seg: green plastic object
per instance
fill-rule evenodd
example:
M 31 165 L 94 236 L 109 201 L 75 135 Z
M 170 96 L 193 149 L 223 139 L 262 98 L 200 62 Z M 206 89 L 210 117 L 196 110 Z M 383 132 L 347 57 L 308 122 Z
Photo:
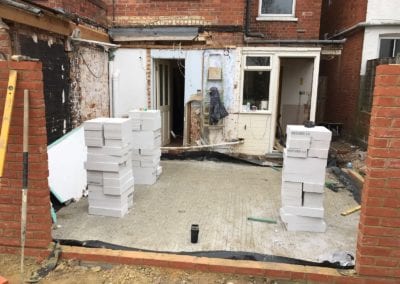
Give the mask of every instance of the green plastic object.
M 247 220 L 252 221 L 261 222 L 273 224 L 277 224 L 277 221 L 275 220 L 263 218 L 249 217 L 247 217 Z

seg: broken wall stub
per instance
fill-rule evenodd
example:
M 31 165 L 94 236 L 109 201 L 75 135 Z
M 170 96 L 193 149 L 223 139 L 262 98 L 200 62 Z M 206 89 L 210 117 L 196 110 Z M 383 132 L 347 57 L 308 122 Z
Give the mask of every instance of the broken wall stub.
M 74 128 L 80 125 L 86 120 L 103 116 L 107 118 L 110 114 L 109 80 L 108 59 L 108 53 L 104 49 L 90 46 L 74 45 L 73 50 L 70 54 L 71 65 L 70 76 L 71 80 L 70 87 L 70 101 L 72 121 L 72 125 Z
M 23 176 L 23 167 L 22 158 L 24 89 L 29 90 L 29 159 L 27 225 L 25 254 L 30 255 L 46 255 L 47 248 L 51 241 L 51 229 L 52 223 L 50 215 L 50 195 L 48 183 L 48 169 L 46 127 L 45 112 L 45 99 L 43 89 L 42 63 L 36 62 L 18 62 L 0 61 L 0 118 L 3 115 L 7 84 L 10 70 L 17 70 L 17 82 L 6 156 L 4 173 L 0 180 L 0 253 L 18 253 L 20 248 L 20 236 L 21 192 Z

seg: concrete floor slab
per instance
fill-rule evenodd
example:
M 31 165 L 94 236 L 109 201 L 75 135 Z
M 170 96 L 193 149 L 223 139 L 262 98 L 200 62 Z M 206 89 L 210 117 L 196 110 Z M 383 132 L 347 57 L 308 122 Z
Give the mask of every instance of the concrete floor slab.
M 325 189 L 325 218 L 328 228 L 327 233 L 287 232 L 279 218 L 281 172 L 271 168 L 248 165 L 206 161 L 162 161 L 163 173 L 158 182 L 152 186 L 135 186 L 134 199 L 134 208 L 123 219 L 88 215 L 88 206 L 86 198 L 63 208 L 57 213 L 59 228 L 53 231 L 53 237 L 58 239 L 97 240 L 130 247 L 159 251 L 211 251 L 215 250 L 242 251 L 297 258 L 312 261 L 318 261 L 322 255 L 329 255 L 338 251 L 345 251 L 355 255 L 357 233 L 358 229 L 359 213 L 355 213 L 346 217 L 340 216 L 341 212 L 357 205 L 348 191 L 335 192 Z M 190 244 L 190 226 L 195 223 L 200 225 L 199 244 Z M 277 220 L 278 224 L 271 224 L 249 221 L 247 217 L 267 218 Z

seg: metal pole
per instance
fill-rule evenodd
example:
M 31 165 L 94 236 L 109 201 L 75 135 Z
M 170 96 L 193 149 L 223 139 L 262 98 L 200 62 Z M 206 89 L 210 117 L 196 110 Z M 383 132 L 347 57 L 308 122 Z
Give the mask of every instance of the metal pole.
M 21 261 L 20 265 L 21 265 L 20 269 L 21 275 L 21 283 L 24 283 L 24 254 L 26 235 L 26 230 L 27 208 L 27 202 L 28 180 L 28 149 L 29 127 L 29 90 L 24 89 L 24 103 L 23 126 L 23 177 L 22 196 L 21 219 Z

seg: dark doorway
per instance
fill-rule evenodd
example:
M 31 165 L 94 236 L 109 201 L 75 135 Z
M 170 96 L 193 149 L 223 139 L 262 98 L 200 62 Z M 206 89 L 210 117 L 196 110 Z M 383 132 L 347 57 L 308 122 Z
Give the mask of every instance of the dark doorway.
M 172 108 L 172 125 L 171 142 L 170 146 L 183 146 L 184 126 L 184 100 L 185 78 L 185 60 L 172 60 Z

